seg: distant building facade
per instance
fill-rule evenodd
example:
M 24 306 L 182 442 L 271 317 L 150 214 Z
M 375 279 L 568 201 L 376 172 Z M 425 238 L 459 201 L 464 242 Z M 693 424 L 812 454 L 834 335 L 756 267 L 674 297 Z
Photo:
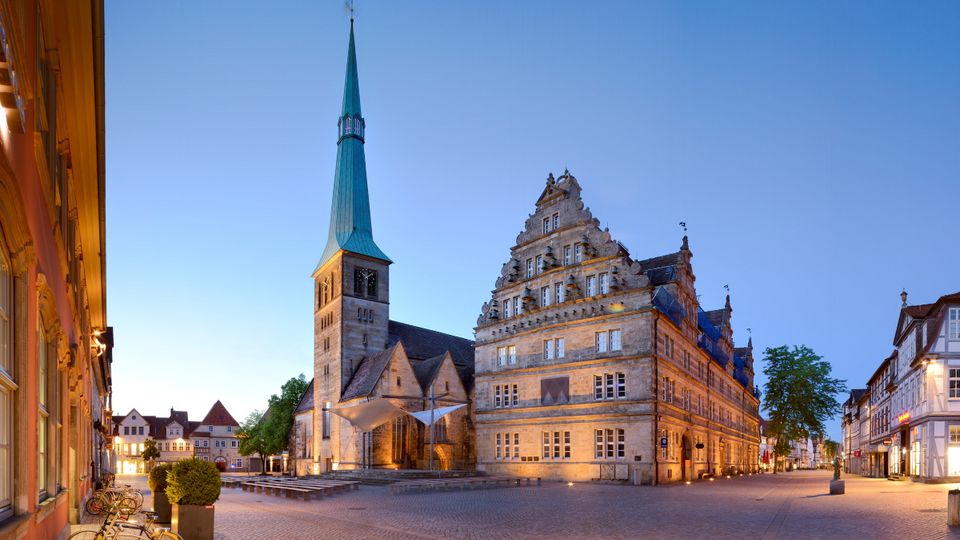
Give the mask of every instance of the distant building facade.
M 365 121 L 361 114 L 354 34 L 351 25 L 343 106 L 338 125 L 337 160 L 328 241 L 314 273 L 314 377 L 311 384 L 312 402 L 303 399 L 297 410 L 293 444 L 296 471 L 317 473 L 338 469 L 371 468 L 424 468 L 432 461 L 437 468 L 472 468 L 474 461 L 471 393 L 473 369 L 473 344 L 471 340 L 389 320 L 390 279 L 389 274 L 390 259 L 373 241 L 364 153 Z M 465 405 L 436 423 L 433 434 L 407 413 L 456 404 Z
M 892 354 L 882 362 L 869 381 L 866 394 L 858 398 L 857 403 L 869 402 L 869 408 L 862 405 L 856 408 L 862 417 L 869 411 L 868 435 L 864 435 L 864 424 L 860 426 L 860 454 L 867 454 L 867 463 L 860 465 L 860 474 L 877 477 L 902 477 L 925 482 L 960 482 L 960 293 L 946 294 L 930 304 L 912 305 L 907 304 L 907 292 L 900 295 L 903 302 L 894 334 Z M 853 437 L 853 419 L 844 416 L 843 429 Z
M 843 403 L 842 434 L 842 454 L 844 471 L 848 473 L 866 475 L 868 467 L 868 461 L 867 450 L 869 446 L 870 433 L 869 428 L 869 394 L 867 389 L 855 389 L 850 392 L 849 398 Z
M 135 408 L 123 416 L 114 416 L 113 423 L 115 428 L 113 446 L 118 474 L 135 474 L 147 472 L 148 467 L 141 457 L 146 440 L 154 440 L 161 454 L 156 463 L 177 461 L 194 457 L 212 462 L 223 472 L 245 472 L 259 469 L 259 459 L 240 456 L 239 441 L 236 435 L 239 425 L 218 399 L 201 421 L 190 421 L 187 412 L 171 409 L 168 417 L 143 416 Z M 251 458 L 257 462 L 251 465 Z
M 528 475 L 568 480 L 615 479 L 647 484 L 675 482 L 734 471 L 756 471 L 759 466 L 759 402 L 753 383 L 752 347 L 734 348 L 729 295 L 723 309 L 703 311 L 697 299 L 687 237 L 676 253 L 640 260 L 632 258 L 626 247 L 613 239 L 582 203 L 580 183 L 566 171 L 559 179 L 549 178 L 497 279 L 491 299 L 483 304 L 476 331 L 476 411 L 478 467 L 490 473 Z
M 0 275 L 0 538 L 35 539 L 55 538 L 79 520 L 86 499 L 111 466 L 109 458 L 112 334 L 107 321 L 106 288 L 103 5 L 100 0 L 63 2 L 24 0 L 0 3 Z

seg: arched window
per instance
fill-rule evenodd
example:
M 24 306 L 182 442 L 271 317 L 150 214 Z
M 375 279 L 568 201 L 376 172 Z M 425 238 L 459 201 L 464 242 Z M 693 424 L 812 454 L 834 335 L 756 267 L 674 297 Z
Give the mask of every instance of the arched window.
M 13 463 L 12 465 L 13 395 L 16 385 L 14 379 L 12 329 L 13 297 L 13 279 L 7 247 L 0 238 L 0 521 L 12 513 L 12 505 Z

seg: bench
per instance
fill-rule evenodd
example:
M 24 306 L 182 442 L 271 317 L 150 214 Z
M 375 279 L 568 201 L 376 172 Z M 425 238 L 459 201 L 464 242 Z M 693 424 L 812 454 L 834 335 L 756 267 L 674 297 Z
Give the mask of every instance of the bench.
M 473 477 L 438 479 L 428 479 L 407 481 L 395 483 L 390 486 L 393 494 L 408 492 L 432 491 L 454 489 L 478 489 L 502 487 L 541 485 L 541 477 L 526 477 L 496 476 L 494 477 Z

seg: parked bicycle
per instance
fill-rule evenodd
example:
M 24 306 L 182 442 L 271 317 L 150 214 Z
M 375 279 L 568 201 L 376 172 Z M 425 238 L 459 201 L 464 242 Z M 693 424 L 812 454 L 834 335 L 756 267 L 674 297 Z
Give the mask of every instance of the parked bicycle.
M 130 515 L 125 515 L 120 512 L 109 511 L 99 529 L 95 531 L 79 531 L 69 536 L 70 540 L 131 540 L 135 539 L 164 540 L 183 540 L 182 537 L 166 528 L 155 526 L 157 514 L 153 512 L 139 512 L 145 517 L 142 523 L 132 519 Z
M 85 504 L 85 508 L 88 514 L 99 515 L 108 509 L 115 508 L 129 515 L 135 512 L 141 508 L 143 503 L 143 495 L 139 490 L 135 489 L 128 485 L 124 485 L 119 487 L 108 487 L 101 489 L 95 491 Z

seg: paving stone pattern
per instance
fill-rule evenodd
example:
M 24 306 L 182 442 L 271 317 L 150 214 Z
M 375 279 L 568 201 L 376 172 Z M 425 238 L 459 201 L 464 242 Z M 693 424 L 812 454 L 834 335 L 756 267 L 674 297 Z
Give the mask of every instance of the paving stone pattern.
M 217 540 L 302 539 L 530 539 L 594 538 L 615 539 L 642 538 L 780 538 L 909 539 L 960 538 L 960 532 L 946 526 L 947 489 L 960 487 L 956 484 L 933 485 L 846 476 L 846 495 L 828 496 L 831 471 L 801 471 L 782 474 L 749 476 L 665 487 L 546 483 L 539 487 L 529 487 L 392 495 L 387 487 L 363 486 L 358 490 L 312 501 L 301 501 L 225 488 L 216 506 L 216 536 Z

